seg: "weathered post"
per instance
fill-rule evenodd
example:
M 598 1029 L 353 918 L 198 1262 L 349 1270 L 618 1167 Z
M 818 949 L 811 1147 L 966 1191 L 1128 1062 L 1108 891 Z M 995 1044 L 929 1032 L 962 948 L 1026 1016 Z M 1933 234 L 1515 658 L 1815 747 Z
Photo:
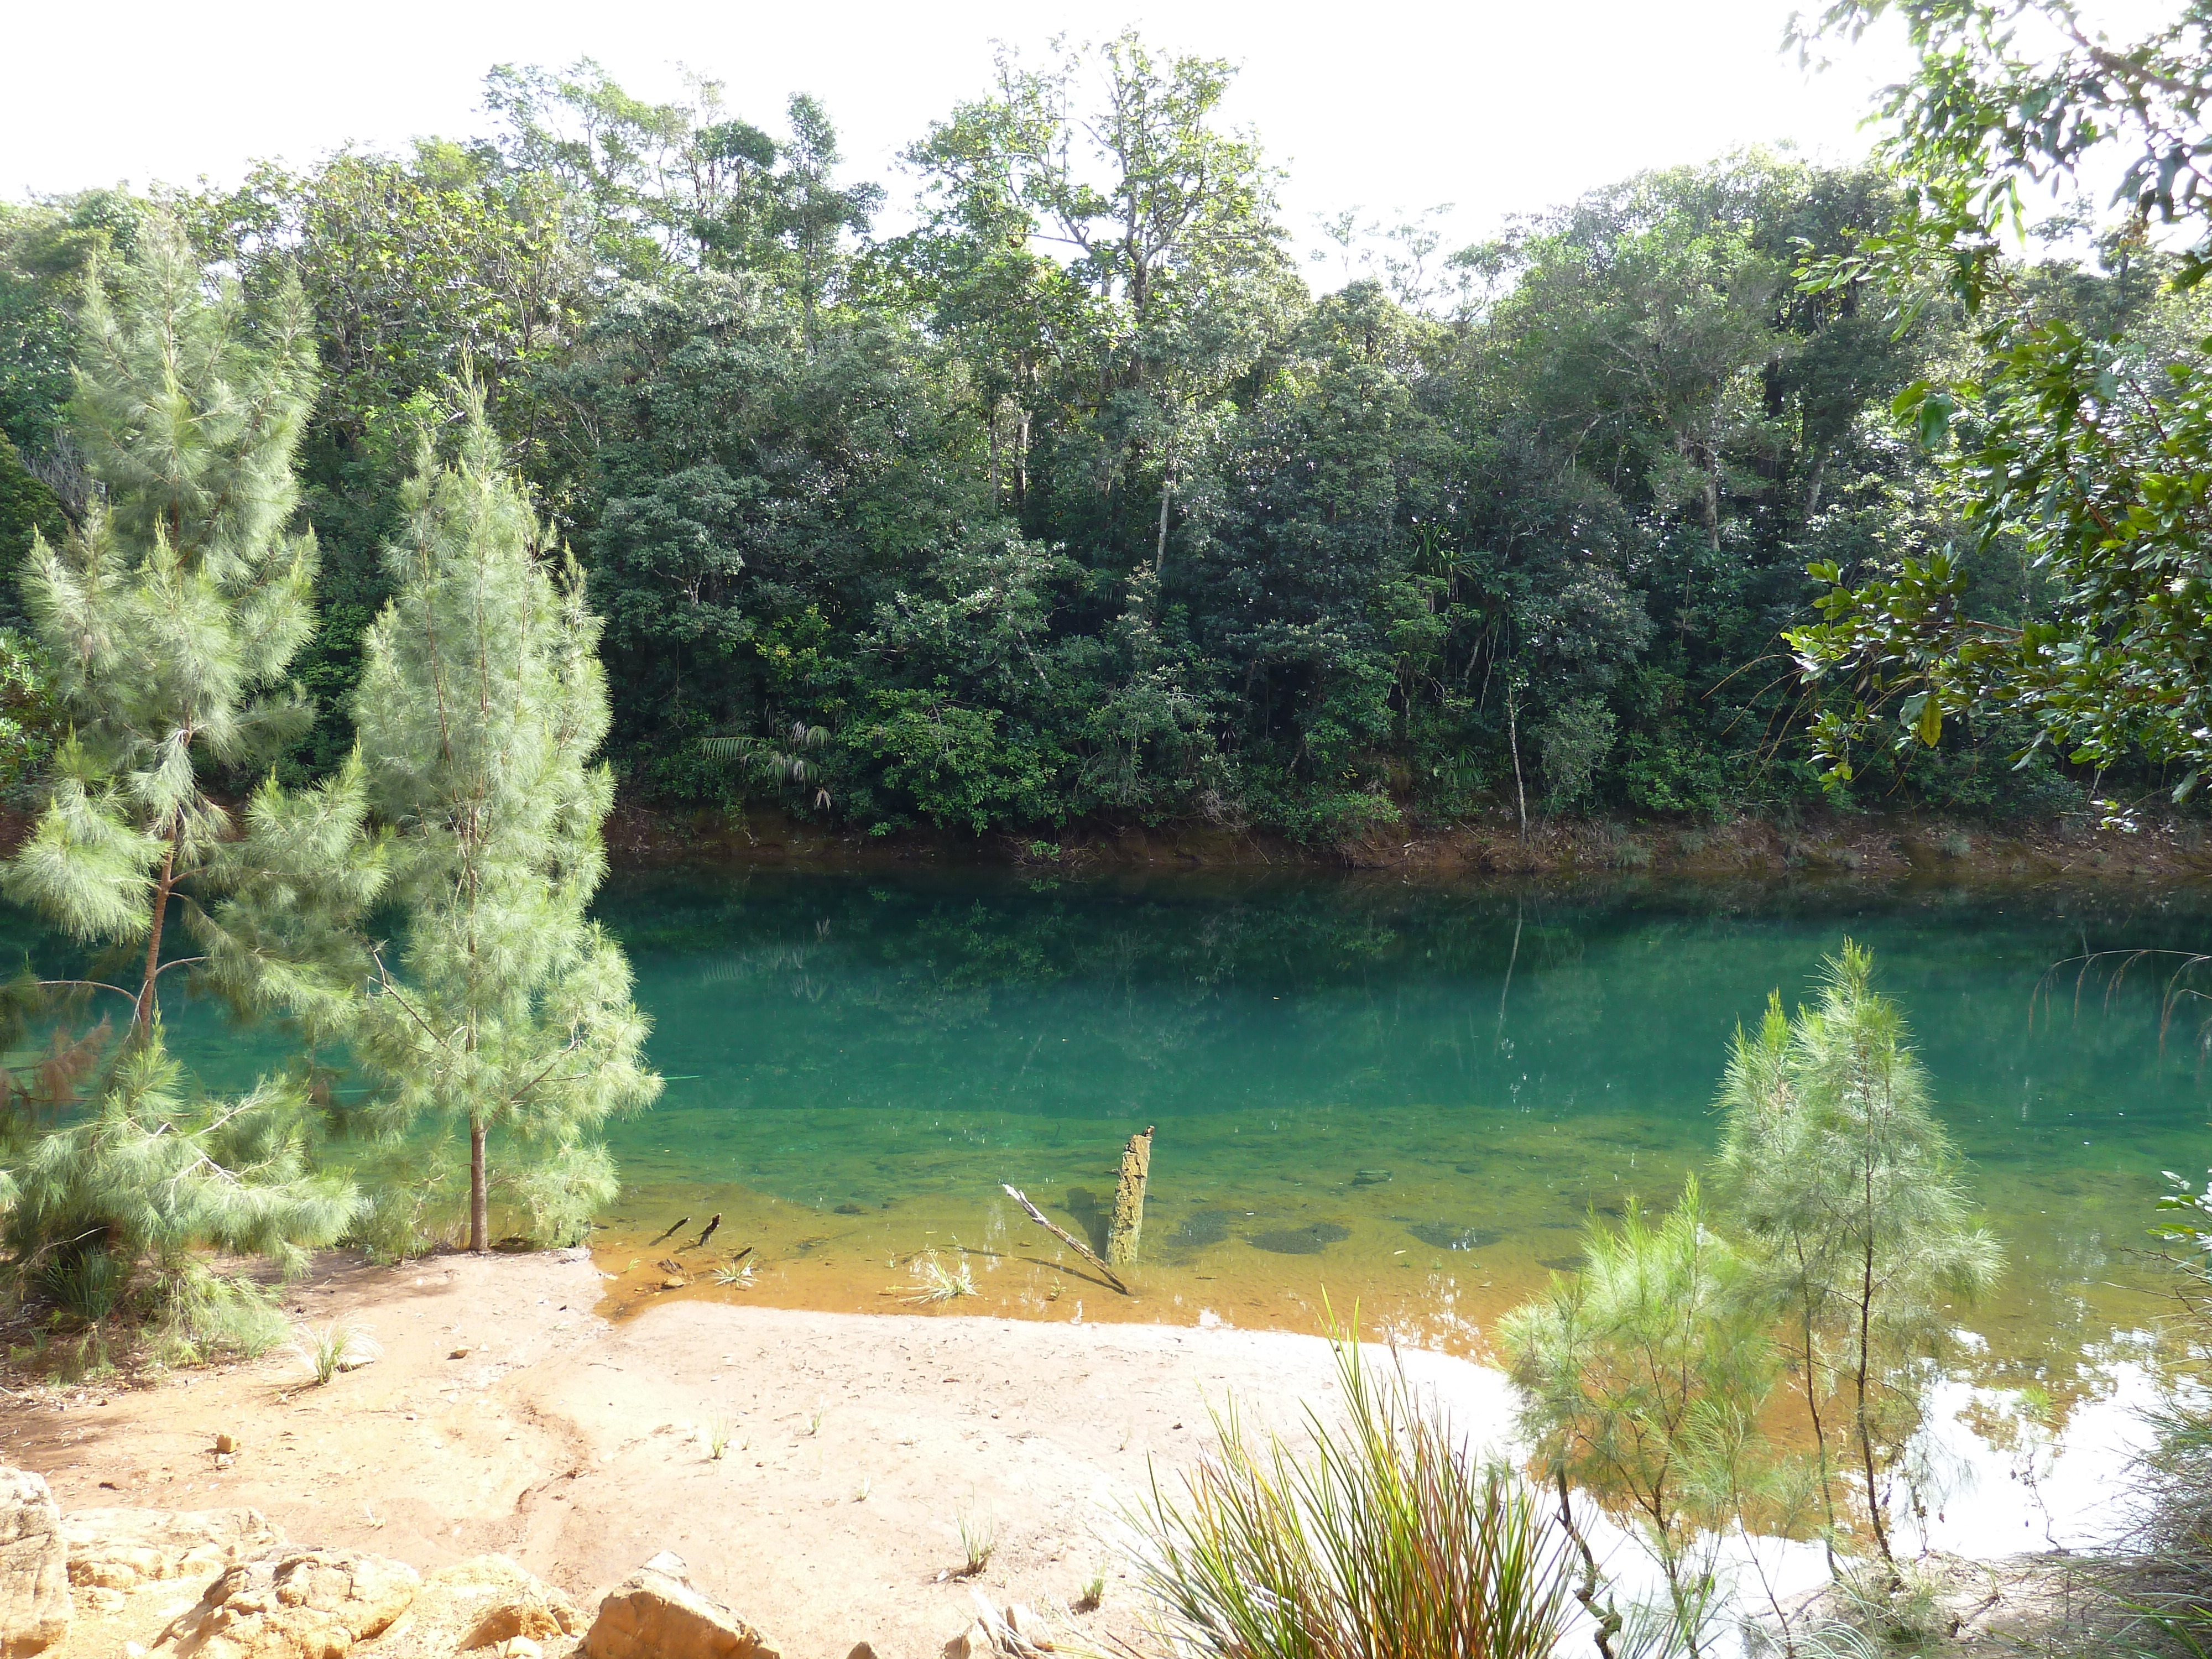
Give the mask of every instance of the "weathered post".
M 1155 1127 L 1148 1126 L 1140 1133 L 1131 1137 L 1124 1152 L 1108 1242 L 1108 1261 L 1115 1267 L 1133 1266 L 1138 1258 L 1152 1137 Z

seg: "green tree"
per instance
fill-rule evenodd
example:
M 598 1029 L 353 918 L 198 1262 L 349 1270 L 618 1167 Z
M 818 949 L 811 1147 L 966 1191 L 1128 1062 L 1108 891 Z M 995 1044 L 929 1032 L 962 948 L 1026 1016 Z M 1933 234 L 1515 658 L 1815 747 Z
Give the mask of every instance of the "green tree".
M 599 830 L 611 803 L 611 774 L 591 760 L 608 726 L 605 678 L 596 653 L 599 623 L 584 603 L 579 572 L 549 568 L 547 536 L 472 394 L 454 458 L 442 465 L 425 442 L 403 499 L 403 529 L 386 555 L 396 595 L 369 632 L 356 716 L 373 801 L 396 832 L 394 891 L 409 916 L 395 970 L 377 952 L 374 988 L 354 1026 L 354 1049 L 385 1087 L 382 1115 L 396 1129 L 426 1119 L 468 1128 L 471 1249 L 489 1246 L 488 1141 L 496 1130 L 532 1157 L 509 1182 L 538 1237 L 570 1238 L 614 1188 L 611 1163 L 590 1133 L 611 1113 L 641 1109 L 658 1096 L 661 1081 L 641 1060 L 647 1024 L 632 1003 L 629 969 L 619 945 L 585 914 L 605 867 Z
M 58 706 L 72 723 L 46 805 L 5 877 L 6 891 L 78 939 L 144 946 L 132 1000 L 132 1032 L 142 1040 L 155 1028 L 163 939 L 173 900 L 213 868 L 232 820 L 210 790 L 210 769 L 264 759 L 301 731 L 308 714 L 284 673 L 313 625 L 313 537 L 291 530 L 299 495 L 291 462 L 314 386 L 310 316 L 295 283 L 280 280 L 258 296 L 208 281 L 173 220 L 149 217 L 128 262 L 95 264 L 86 279 L 71 428 L 102 491 L 57 548 L 35 530 L 23 587 L 33 628 L 51 665 Z
M 1888 1516 L 1936 1362 L 1950 1352 L 1956 1310 L 1986 1292 L 2001 1270 L 1999 1247 L 1972 1223 L 1953 1146 L 1929 1108 L 1925 1073 L 1910 1048 L 1896 1005 L 1873 992 L 1871 955 L 1849 942 L 1826 965 L 1820 1002 L 1789 1018 L 1776 995 L 1756 1033 L 1738 1033 L 1720 1103 L 1727 1117 L 1718 1166 L 1730 1216 L 1743 1231 L 1747 1254 L 1782 1330 L 1781 1346 L 1803 1395 L 1812 1425 L 1832 1541 L 1838 1526 L 1830 1480 L 1839 1455 L 1855 1464 L 1876 1551 L 1894 1572 Z M 1829 1402 L 1840 1401 L 1840 1425 Z
M 1717 1590 L 1711 1542 L 1756 1492 L 1771 1486 L 1776 1461 L 1754 1425 L 1777 1378 L 1776 1355 L 1758 1307 L 1744 1294 L 1745 1264 L 1713 1228 L 1693 1180 L 1675 1209 L 1654 1225 L 1632 1201 L 1618 1231 L 1593 1225 L 1580 1273 L 1554 1279 L 1551 1291 L 1509 1314 L 1498 1332 L 1523 1401 L 1523 1423 L 1587 1568 L 1582 1599 L 1600 1623 L 1602 1652 L 1625 1622 L 1597 1589 L 1598 1562 L 1571 1510 L 1571 1490 L 1583 1486 L 1626 1511 L 1661 1565 L 1668 1586 L 1674 1634 L 1692 1656 L 1703 1650 Z
M 2185 298 L 2212 260 L 2212 178 L 2205 169 L 2212 21 L 2197 4 L 2130 42 L 2094 33 L 2065 0 L 2001 6 L 1978 0 L 1939 0 L 1906 12 L 1915 70 L 1885 95 L 1887 155 L 1911 188 L 1905 212 L 1812 274 L 1815 289 L 1880 279 L 1910 315 L 1936 301 L 1956 303 L 1974 320 L 1973 348 L 1955 372 L 1905 387 L 1895 411 L 1942 459 L 1965 533 L 1855 570 L 1832 559 L 1814 563 L 1822 619 L 1790 635 L 1805 674 L 1825 696 L 1817 748 L 1832 781 L 1849 782 L 1856 744 L 1901 751 L 1940 742 L 1947 720 L 1994 712 L 2018 715 L 2072 759 L 2102 770 L 2140 756 L 2178 775 L 2173 791 L 2185 799 L 2212 757 L 2212 587 L 2204 576 L 2212 483 L 2212 402 L 2203 364 L 2207 312 Z M 2103 264 L 2123 286 L 2172 285 L 2170 326 L 2141 316 L 2115 327 L 2036 294 L 2004 250 L 2030 190 L 2063 185 L 2103 166 L 2122 172 L 2099 239 Z M 1978 568 L 2021 556 L 2050 578 L 2050 609 L 2025 617 L 1990 614 L 1976 590 Z M 1891 9 L 1887 0 L 1838 0 L 1802 22 L 1806 48 L 1858 33 Z M 2147 241 L 2152 225 L 2179 253 L 2161 257 Z
M 1067 478 L 1125 486 L 1103 492 L 1118 537 L 1164 574 L 1178 477 L 1196 465 L 1218 408 L 1302 295 L 1282 249 L 1270 172 L 1251 134 L 1224 129 L 1219 109 L 1234 73 L 1227 63 L 1194 57 L 1160 58 L 1127 31 L 1099 46 L 1058 47 L 1050 66 L 1035 70 L 1002 54 L 994 96 L 960 107 L 908 155 L 930 176 L 937 200 L 927 246 L 939 267 L 990 293 L 1018 295 L 1018 314 L 1072 324 L 1077 349 L 1060 352 L 1058 442 L 1073 447 L 1063 465 Z M 1026 325 L 1010 338 L 1018 403 L 1026 404 L 1039 353 Z M 1034 238 L 1057 244 L 1066 252 L 1065 285 L 1021 253 Z M 1123 520 L 1121 498 L 1138 482 L 1149 485 L 1155 509 L 1144 526 Z M 1095 102 L 1083 94 L 1094 78 L 1103 84 Z
M 269 849 L 256 833 L 238 842 L 207 774 L 269 754 L 298 729 L 303 714 L 283 675 L 309 627 L 313 539 L 289 529 L 298 497 L 291 462 L 313 384 L 308 316 L 295 283 L 278 283 L 257 296 L 208 279 L 172 219 L 150 214 L 139 220 L 128 259 L 98 258 L 85 276 L 70 431 L 100 489 L 57 548 L 34 526 L 25 597 L 73 732 L 58 756 L 45 810 L 5 874 L 6 890 L 76 938 L 141 956 L 137 972 L 48 983 L 40 988 L 123 998 L 132 1012 L 120 1054 L 101 1054 L 106 1023 L 67 1052 L 68 1081 L 95 1073 L 93 1107 L 82 1119 L 21 1144 L 31 1126 L 20 1121 L 7 1239 L 26 1286 L 97 1327 L 120 1307 L 160 1319 L 178 1352 L 220 1337 L 264 1341 L 275 1314 L 250 1284 L 215 1272 L 199 1254 L 208 1247 L 269 1255 L 289 1272 L 343 1231 L 358 1206 L 352 1184 L 313 1170 L 313 1114 L 299 1080 L 266 1081 L 234 1103 L 188 1092 L 161 1045 L 157 991 L 163 973 L 197 963 L 231 989 L 207 957 L 162 960 L 165 921 L 179 900 L 202 939 L 220 939 L 219 912 L 246 889 Z M 14 1000 L 8 1021 L 17 1035 L 33 1010 Z

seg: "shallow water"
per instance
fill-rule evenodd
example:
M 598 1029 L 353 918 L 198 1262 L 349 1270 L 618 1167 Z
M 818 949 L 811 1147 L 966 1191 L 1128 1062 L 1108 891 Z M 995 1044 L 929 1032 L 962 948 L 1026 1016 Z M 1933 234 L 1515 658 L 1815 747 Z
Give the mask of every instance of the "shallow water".
M 2147 962 L 2118 981 L 2052 967 L 2087 951 L 2203 943 L 2212 904 L 2191 893 L 1636 884 L 1576 890 L 1422 887 L 1376 879 L 1043 881 L 981 873 L 931 877 L 635 875 L 610 885 L 600 910 L 629 947 L 669 1090 L 658 1109 L 612 1131 L 627 1188 L 603 1243 L 618 1304 L 657 1293 L 670 1260 L 697 1276 L 721 1249 L 755 1245 L 757 1299 L 836 1307 L 895 1307 L 920 1249 L 965 1255 L 978 1292 L 960 1310 L 1315 1328 L 1328 1303 L 1376 1329 L 1475 1352 L 1492 1317 L 1574 1261 L 1586 1218 L 1671 1200 L 1717 1138 L 1711 1105 L 1732 1031 L 1776 989 L 1796 1000 L 1847 933 L 1875 948 L 1881 986 L 1900 1001 L 2010 1267 L 2002 1295 L 1963 1319 L 1988 1342 L 1978 1381 L 2035 1380 L 2060 1399 L 2146 1343 L 2168 1304 L 2142 1252 L 2161 1171 L 2212 1163 L 2212 1106 L 2190 1015 L 2160 1036 L 2161 974 Z M 1000 1183 L 1020 1186 L 1059 1223 L 1101 1246 L 1122 1141 L 1157 1124 L 1137 1297 L 1116 1296 L 1011 1206 Z M 682 1215 L 689 1237 L 717 1210 L 726 1217 L 708 1251 L 676 1257 L 646 1243 Z
M 1902 1004 L 2009 1267 L 2002 1293 L 1960 1318 L 1984 1340 L 1972 1382 L 2040 1385 L 2060 1408 L 2150 1349 L 2170 1303 L 2144 1251 L 2161 1171 L 2212 1164 L 2212 1093 L 2191 1012 L 2160 1036 L 2162 971 L 2147 961 L 2122 978 L 2053 966 L 2100 949 L 2197 946 L 2212 936 L 2212 896 L 2125 887 L 1962 890 L 1796 884 L 1467 887 L 1364 878 L 1039 879 L 977 871 L 961 874 L 635 873 L 610 882 L 599 912 L 629 948 L 667 1094 L 654 1111 L 610 1128 L 626 1188 L 599 1241 L 616 1310 L 673 1292 L 832 1308 L 896 1309 L 917 1280 L 916 1252 L 966 1263 L 976 1291 L 957 1311 L 1319 1328 L 1326 1304 L 1372 1330 L 1476 1353 L 1494 1316 L 1575 1261 L 1586 1219 L 1669 1201 L 1717 1139 L 1711 1105 L 1732 1031 L 1776 989 L 1796 1000 L 1847 933 L 1875 948 L 1880 985 Z M 1061 1225 L 1101 1246 L 1121 1144 L 1156 1124 L 1142 1261 L 1125 1298 L 1019 1213 L 1000 1187 L 1019 1186 Z M 172 1046 L 214 1087 L 238 1086 L 274 1052 L 189 1006 L 170 1012 Z M 716 1261 L 748 1243 L 758 1273 L 744 1289 L 713 1284 Z M 20 915 L 0 915 L 1 943 L 52 954 Z M 716 1212 L 724 1218 L 708 1249 L 680 1249 Z

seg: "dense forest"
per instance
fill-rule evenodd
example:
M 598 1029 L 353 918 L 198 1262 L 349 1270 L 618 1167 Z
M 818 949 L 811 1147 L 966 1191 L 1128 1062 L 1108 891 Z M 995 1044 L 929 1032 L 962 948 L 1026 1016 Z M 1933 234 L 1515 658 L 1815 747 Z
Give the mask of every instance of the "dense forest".
M 2094 780 L 2001 711 L 1957 719 L 1900 763 L 1825 779 L 1804 733 L 1812 704 L 1782 633 L 1813 619 L 1818 563 L 1850 578 L 1941 550 L 1959 531 L 1939 459 L 1893 404 L 1968 358 L 1975 319 L 1954 301 L 1910 306 L 1867 273 L 1813 282 L 1899 211 L 1892 175 L 1760 151 L 1629 179 L 1454 252 L 1427 218 L 1386 228 L 1350 212 L 1320 228 L 1333 257 L 1301 262 L 1261 143 L 1221 118 L 1228 64 L 1158 54 L 1129 34 L 1037 65 L 1012 58 L 904 152 L 901 203 L 844 173 L 830 112 L 795 95 L 772 131 L 738 117 L 705 80 L 676 104 L 641 102 L 587 61 L 562 73 L 501 66 L 486 79 L 483 137 L 419 141 L 404 156 L 342 150 L 304 172 L 266 163 L 235 190 L 96 191 L 0 210 L 0 560 L 19 566 L 37 526 L 56 544 L 92 489 L 65 421 L 87 259 L 129 253 L 152 210 L 182 224 L 200 260 L 256 291 L 295 271 L 312 311 L 320 373 L 300 454 L 305 514 L 319 544 L 313 635 L 291 667 L 317 712 L 278 772 L 290 784 L 329 775 L 354 746 L 353 700 L 419 433 L 477 382 L 506 457 L 586 573 L 613 696 L 608 753 L 627 799 L 673 805 L 758 803 L 848 829 L 1046 831 L 1085 821 L 1200 819 L 1322 840 L 1390 820 L 1443 824 L 1473 814 L 1788 815 L 1817 799 L 2016 816 L 2081 810 Z M 2166 282 L 2175 257 L 2075 210 L 2037 223 L 2001 303 L 2154 346 L 2203 331 L 2203 301 Z M 2018 623 L 2049 603 L 2044 570 L 2011 543 L 1974 562 L 1975 614 Z M 17 769 L 52 737 L 38 655 L 11 632 L 0 659 Z

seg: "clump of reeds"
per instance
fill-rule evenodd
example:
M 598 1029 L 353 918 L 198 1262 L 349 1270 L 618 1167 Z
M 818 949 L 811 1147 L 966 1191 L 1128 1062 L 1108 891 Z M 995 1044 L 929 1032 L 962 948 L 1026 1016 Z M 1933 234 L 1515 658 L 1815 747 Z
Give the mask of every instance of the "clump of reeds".
M 915 1304 L 934 1304 L 977 1294 L 969 1265 L 963 1255 L 951 1267 L 945 1265 L 933 1249 L 927 1251 L 910 1264 L 915 1275 L 915 1281 L 905 1287 L 904 1301 Z
M 1356 1340 L 1336 1344 L 1347 1415 L 1340 1425 L 1309 1414 L 1314 1452 L 1301 1458 L 1273 1436 L 1256 1445 L 1231 1408 L 1215 1414 L 1220 1451 L 1183 1478 L 1181 1495 L 1167 1496 L 1155 1481 L 1150 1503 L 1133 1513 L 1134 1579 L 1155 1606 L 1152 1654 L 1235 1656 L 1235 1659 L 1368 1659 L 1382 1632 L 1392 1652 L 1452 1654 L 1458 1659 L 1547 1659 L 1565 1628 L 1570 1579 L 1565 1540 L 1527 1487 L 1506 1469 L 1478 1462 L 1438 1407 L 1417 1400 L 1401 1371 L 1378 1382 L 1363 1366 Z

